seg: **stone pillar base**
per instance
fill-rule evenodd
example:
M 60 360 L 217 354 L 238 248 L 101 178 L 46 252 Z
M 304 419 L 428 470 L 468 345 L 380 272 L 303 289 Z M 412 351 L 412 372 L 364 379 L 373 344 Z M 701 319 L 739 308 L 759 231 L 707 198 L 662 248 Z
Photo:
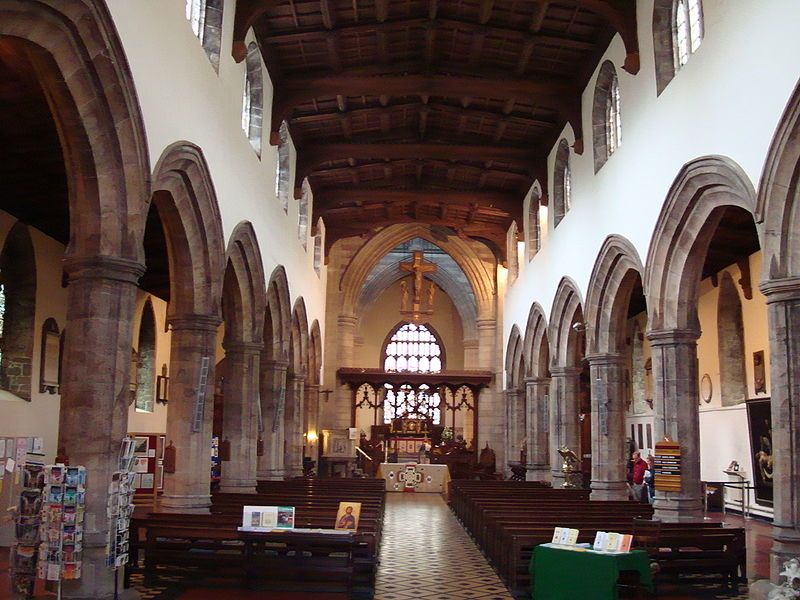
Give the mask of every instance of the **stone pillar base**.
M 224 485 L 220 485 L 219 491 L 223 493 L 256 494 L 256 482 L 251 480 L 234 481 L 228 480 Z
M 265 469 L 257 471 L 257 480 L 260 481 L 270 480 L 273 481 L 280 481 L 285 479 L 286 474 L 283 469 Z
M 159 504 L 160 507 L 163 512 L 200 514 L 209 514 L 211 503 L 211 495 L 164 495 Z
M 592 481 L 591 486 L 591 494 L 590 496 L 592 500 L 624 500 L 628 499 L 628 489 L 626 481 Z
M 654 518 L 666 521 L 691 521 L 702 520 L 704 517 L 702 502 L 697 498 L 685 497 L 667 497 L 657 492 L 654 507 Z

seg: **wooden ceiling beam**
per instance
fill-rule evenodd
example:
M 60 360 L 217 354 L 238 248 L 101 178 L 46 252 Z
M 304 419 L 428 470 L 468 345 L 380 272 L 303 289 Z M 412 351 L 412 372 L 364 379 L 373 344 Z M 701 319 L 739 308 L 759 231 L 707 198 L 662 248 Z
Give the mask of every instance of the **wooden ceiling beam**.
M 579 7 L 596 14 L 604 19 L 621 37 L 626 49 L 626 57 L 623 67 L 626 71 L 632 74 L 638 73 L 640 66 L 637 25 L 636 3 L 629 0 L 576 0 Z
M 383 23 L 388 17 L 388 9 L 389 5 L 388 0 L 375 0 L 375 5 L 376 19 L 379 23 Z
M 335 29 L 337 20 L 335 4 L 335 0 L 320 0 L 321 13 L 324 27 L 328 30 Z
M 465 206 L 477 205 L 483 207 L 496 209 L 510 215 L 520 210 L 522 203 L 522 196 L 517 194 L 487 191 L 475 191 L 416 189 L 405 190 L 387 189 L 351 188 L 325 188 L 314 193 L 314 205 L 315 211 L 323 212 L 335 209 L 381 205 L 385 203 L 401 203 L 416 202 L 422 204 Z
M 550 2 L 546 0 L 540 0 L 534 9 L 534 11 L 530 22 L 529 29 L 532 33 L 536 33 L 541 30 Z

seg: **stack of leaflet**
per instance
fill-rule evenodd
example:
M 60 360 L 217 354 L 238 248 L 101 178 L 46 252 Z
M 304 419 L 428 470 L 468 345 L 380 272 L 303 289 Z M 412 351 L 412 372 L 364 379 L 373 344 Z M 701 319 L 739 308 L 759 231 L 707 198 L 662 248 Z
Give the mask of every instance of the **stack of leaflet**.
M 128 563 L 130 519 L 133 513 L 134 507 L 133 501 L 135 490 L 133 483 L 135 474 L 133 470 L 135 456 L 134 451 L 135 447 L 133 438 L 125 438 L 122 442 L 117 470 L 112 475 L 112 480 L 109 485 L 107 505 L 107 513 L 109 524 L 106 549 L 107 565 L 115 569 Z
M 563 546 L 576 546 L 579 533 L 579 529 L 572 529 L 564 527 L 555 527 L 552 544 Z
M 631 549 L 633 536 L 628 534 L 622 534 L 614 532 L 608 532 L 598 531 L 593 544 L 593 550 L 598 552 L 615 553 L 628 553 Z

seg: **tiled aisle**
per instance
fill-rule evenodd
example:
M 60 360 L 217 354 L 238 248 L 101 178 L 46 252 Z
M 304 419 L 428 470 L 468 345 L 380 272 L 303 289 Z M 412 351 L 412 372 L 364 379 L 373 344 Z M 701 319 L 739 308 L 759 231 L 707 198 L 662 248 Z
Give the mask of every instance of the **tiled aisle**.
M 450 510 L 439 494 L 387 493 L 386 508 L 375 594 L 375 600 L 460 600 L 464 599 L 511 600 L 512 596 Z

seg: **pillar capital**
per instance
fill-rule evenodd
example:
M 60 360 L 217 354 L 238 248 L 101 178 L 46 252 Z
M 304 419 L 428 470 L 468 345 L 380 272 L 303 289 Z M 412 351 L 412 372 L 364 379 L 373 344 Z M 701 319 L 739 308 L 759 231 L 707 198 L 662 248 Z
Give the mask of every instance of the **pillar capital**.
M 795 300 L 800 300 L 800 277 L 790 277 L 786 278 L 779 278 L 767 280 L 760 283 L 759 288 L 766 298 L 767 304 Z
M 266 359 L 261 362 L 263 367 L 275 370 L 288 370 L 289 364 L 288 360 L 270 359 Z
M 288 381 L 294 384 L 300 383 L 304 383 L 308 377 L 302 373 L 296 374 L 298 373 L 290 373 L 288 376 Z
M 354 315 L 344 314 L 340 314 L 337 319 L 337 324 L 340 326 L 351 327 L 355 327 L 358 322 L 358 317 Z
M 652 346 L 680 345 L 683 344 L 695 344 L 700 335 L 700 331 L 696 329 L 686 328 L 669 329 L 649 330 L 646 335 Z
M 125 258 L 106 256 L 68 256 L 63 259 L 63 266 L 70 282 L 80 279 L 107 279 L 136 285 L 146 269 L 145 265 L 137 261 Z
M 223 347 L 227 355 L 228 354 L 259 354 L 263 349 L 263 343 L 259 342 L 226 341 L 223 341 Z
M 185 330 L 212 333 L 216 332 L 221 322 L 221 317 L 214 315 L 192 314 L 183 314 L 168 317 L 167 322 L 168 326 L 174 331 Z
M 551 382 L 551 378 L 547 377 L 525 377 L 523 380 L 527 386 L 540 385 L 549 385 Z
M 591 353 L 593 354 L 588 354 L 584 357 L 589 361 L 590 366 L 617 366 L 621 365 L 625 362 L 625 358 L 620 353 Z
M 550 368 L 551 375 L 553 378 L 558 377 L 563 377 L 578 376 L 582 372 L 582 368 L 578 366 L 555 366 Z

